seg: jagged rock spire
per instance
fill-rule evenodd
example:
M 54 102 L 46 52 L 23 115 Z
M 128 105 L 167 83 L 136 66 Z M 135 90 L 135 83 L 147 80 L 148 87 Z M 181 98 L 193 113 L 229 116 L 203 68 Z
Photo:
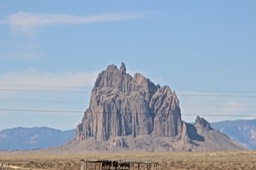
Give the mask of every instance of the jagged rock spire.
M 197 115 L 195 122 L 194 126 L 195 125 L 197 127 L 202 128 L 200 129 L 211 130 L 212 129 L 209 122 L 205 120 L 205 119 L 198 116 Z
M 124 63 L 122 61 L 120 68 L 120 69 L 123 75 L 124 74 L 126 73 L 126 67 Z

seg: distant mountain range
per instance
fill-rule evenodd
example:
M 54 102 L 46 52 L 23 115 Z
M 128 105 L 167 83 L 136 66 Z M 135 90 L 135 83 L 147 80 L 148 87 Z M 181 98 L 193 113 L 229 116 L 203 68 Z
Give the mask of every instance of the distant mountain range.
M 30 128 L 18 127 L 16 128 L 0 130 L 0 150 L 29 150 L 43 148 L 53 147 L 61 145 L 69 141 L 75 137 L 75 130 L 71 130 L 63 131 L 46 127 L 38 127 Z
M 237 141 L 249 149 L 254 150 L 256 150 L 256 119 L 252 120 L 243 120 L 229 121 L 225 121 L 214 123 L 211 124 L 212 127 L 226 134 L 231 138 Z
M 42 148 L 46 148 L 58 146 L 66 143 L 75 138 L 75 129 L 71 130 L 63 131 L 46 127 L 25 128 L 21 127 L 16 127 L 18 128 L 6 129 L 0 131 L 0 150 L 29 150 Z M 251 150 L 256 150 L 256 119 L 252 120 L 246 120 L 226 121 L 211 123 L 212 127 L 226 134 L 231 138 L 235 140 L 246 147 Z

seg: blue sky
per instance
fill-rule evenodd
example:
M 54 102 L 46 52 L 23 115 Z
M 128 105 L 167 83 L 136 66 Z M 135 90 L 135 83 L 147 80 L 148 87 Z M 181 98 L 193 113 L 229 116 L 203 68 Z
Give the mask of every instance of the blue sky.
M 190 122 L 194 120 L 197 114 L 201 115 L 211 122 L 229 119 L 247 119 L 256 118 L 256 81 L 255 77 L 256 69 L 256 21 L 255 1 L 238 1 L 234 0 L 220 1 L 170 1 L 164 0 L 160 2 L 152 1 L 123 1 L 111 0 L 106 2 L 78 0 L 74 2 L 69 1 L 31 0 L 17 1 L 19 0 L 0 1 L 0 129 L 18 126 L 48 126 L 63 129 L 73 128 L 80 122 L 83 115 L 83 111 L 87 108 L 91 89 L 98 73 L 112 63 L 120 66 L 120 62 L 125 62 L 128 72 L 132 75 L 136 72 L 140 72 L 157 84 L 170 86 L 173 90 L 177 91 L 184 120 Z

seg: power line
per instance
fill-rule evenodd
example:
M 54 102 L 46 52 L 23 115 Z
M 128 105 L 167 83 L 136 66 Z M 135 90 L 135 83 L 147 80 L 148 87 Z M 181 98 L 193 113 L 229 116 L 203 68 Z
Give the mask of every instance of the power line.
M 82 113 L 82 111 L 74 110 L 64 110 L 48 109 L 12 109 L 6 108 L 8 109 L 0 109 L 0 111 L 13 112 L 48 112 L 53 113 L 51 112 L 64 113 Z
M 255 117 L 256 119 L 256 114 L 222 114 L 218 115 L 214 114 L 207 114 L 203 113 L 205 114 L 181 114 L 182 117 L 183 115 L 186 116 L 202 116 L 207 117 L 205 116 L 216 117 Z
M 23 84 L 7 83 L 1 83 L 0 86 L 13 86 L 30 87 L 49 87 L 66 88 L 75 88 L 92 89 L 93 87 L 93 85 L 78 85 L 74 86 L 68 85 L 50 84 L 52 85 L 46 84 Z M 242 92 L 244 91 L 236 92 L 228 92 L 230 93 L 224 92 L 215 92 L 207 91 L 203 92 L 197 91 L 189 91 L 173 90 L 177 93 L 193 94 L 197 95 L 206 94 L 238 94 L 253 93 L 255 94 L 256 92 Z
M 218 93 L 214 94 L 210 93 L 200 94 L 186 93 L 182 92 L 184 93 L 178 93 L 177 92 L 178 96 L 191 97 L 205 97 L 203 98 L 210 97 L 214 97 L 218 98 L 222 97 L 229 98 L 256 98 L 256 95 L 254 94 L 239 94 L 233 93 L 235 94 L 225 93 Z M 80 90 L 75 90 L 61 89 L 55 90 L 57 89 L 46 89 L 48 90 L 42 89 L 28 89 L 10 88 L 0 88 L 0 91 L 6 91 L 23 92 L 41 92 L 66 93 L 77 93 L 75 94 L 81 93 L 86 94 L 90 94 L 90 91 Z
M 196 105 L 180 105 L 183 109 L 183 107 L 187 107 L 202 108 L 206 108 L 221 107 L 226 107 L 241 108 L 256 108 L 256 106 L 254 105 L 228 105 L 230 106 L 224 105 L 213 105 L 207 104 L 205 105 L 201 104 L 203 105 L 198 105 L 194 104 Z
M 0 101 L 7 102 L 18 102 L 23 103 L 27 102 L 40 103 L 57 103 L 74 104 L 88 104 L 89 102 L 88 100 L 82 101 L 65 101 L 49 100 L 35 100 L 19 99 L 0 99 Z M 225 107 L 242 108 L 256 108 L 256 106 L 254 105 L 233 105 L 229 106 L 223 105 L 218 105 L 204 104 L 196 105 L 198 104 L 193 105 L 192 104 L 188 105 L 180 105 L 183 109 L 184 107 L 195 108 L 206 108 L 221 107 Z
M 235 93 L 201 93 L 203 92 L 194 93 L 182 91 L 178 91 L 180 92 L 177 92 L 178 96 L 189 97 L 218 97 L 235 98 L 256 98 L 256 94 L 254 93 L 247 94 Z M 67 89 L 31 89 L 13 88 L 0 88 L 0 91 L 6 91 L 23 92 L 49 92 L 64 93 L 62 92 L 69 93 L 85 93 L 90 94 L 91 90 L 85 90 Z M 57 86 L 51 86 L 54 87 L 59 87 Z M 49 85 L 48 87 L 50 87 Z
M 1 84 L 1 86 L 13 86 L 28 87 L 50 87 L 65 88 L 92 88 L 92 86 L 87 86 L 89 85 L 84 86 L 80 85 L 82 86 L 75 86 L 61 85 L 57 85 L 51 84 L 53 85 L 43 84 L 19 84 L 5 83 L 6 84 Z
M 212 93 L 198 94 L 180 93 L 182 94 L 176 93 L 179 95 L 177 96 L 192 97 L 220 97 L 235 98 L 256 98 L 256 95 L 254 94 L 238 94 L 234 93 L 232 94 L 228 93 L 224 94 L 226 93 L 221 94 L 219 93 L 214 94 Z
M 0 109 L 0 111 L 11 112 L 36 112 L 53 113 L 81 113 L 81 114 L 85 111 L 77 110 L 67 110 L 49 109 L 24 109 L 18 108 L 20 109 L 13 109 L 8 108 L 4 109 Z M 221 117 L 256 117 L 256 114 L 222 114 L 218 115 L 214 114 L 208 114 L 202 113 L 204 114 L 181 114 L 181 116 L 209 116 L 214 117 L 212 116 Z M 143 114 L 147 112 L 145 112 L 137 112 L 137 114 Z M 92 112 L 95 113 L 103 113 L 101 112 Z M 107 112 L 110 113 L 116 113 L 118 112 Z M 132 112 L 127 112 L 129 113 L 133 112 L 131 111 Z M 120 112 L 117 113 L 121 113 L 122 112 Z M 146 113 L 151 113 L 149 112 L 148 112 Z
M 186 91 L 182 91 L 176 90 L 176 93 L 179 93 L 179 95 L 186 96 L 223 96 L 256 96 L 256 92 L 228 92 L 230 93 L 222 92 L 210 92 Z M 79 88 L 88 89 L 92 89 L 93 87 L 93 85 L 80 85 L 74 86 L 68 85 L 50 84 L 52 85 L 46 84 L 24 84 L 6 83 L 2 83 L 0 86 L 8 86 L 9 89 L 9 85 L 10 86 L 27 87 L 45 87 L 60 88 L 75 89 Z M 24 89 L 20 89 L 18 90 L 22 90 Z M 10 89 L 7 90 L 12 90 Z M 253 94 L 255 95 L 250 95 Z
M 20 102 L 22 103 L 27 102 L 31 102 L 36 103 L 34 102 L 38 103 L 36 102 L 41 103 L 66 103 L 75 104 L 73 103 L 81 104 L 85 104 L 89 102 L 89 101 L 86 100 L 82 102 L 83 101 L 65 101 L 49 100 L 34 100 L 30 99 L 32 100 L 24 99 L 0 99 L 0 101 L 7 102 Z
M 53 90 L 49 89 L 48 90 L 44 89 L 10 89 L 8 88 L 4 89 L 6 88 L 1 88 L 0 91 L 8 91 L 23 92 L 49 92 L 53 93 L 51 92 L 61 93 L 65 92 L 66 93 L 89 93 L 87 94 L 91 93 L 87 91 L 73 90 L 65 90 L 61 89 L 63 90 L 59 89 L 61 90 L 51 89 Z

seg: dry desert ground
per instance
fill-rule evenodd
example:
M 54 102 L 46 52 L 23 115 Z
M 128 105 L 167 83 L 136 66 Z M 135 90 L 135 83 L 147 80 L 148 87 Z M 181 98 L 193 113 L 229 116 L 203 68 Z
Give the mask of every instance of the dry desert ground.
M 106 152 L 90 153 L 82 153 L 78 154 L 70 153 L 63 154 L 59 153 L 52 153 L 41 151 L 18 151 L 12 152 L 2 151 L 0 154 L 0 159 L 1 163 L 8 164 L 9 168 L 7 169 L 36 170 L 41 170 L 46 169 L 53 170 L 57 169 L 59 170 L 64 169 L 71 170 L 80 170 L 80 159 L 89 160 L 98 160 L 96 159 L 105 160 L 119 160 L 142 161 L 151 161 L 158 162 L 159 166 L 158 170 L 226 170 L 256 170 L 256 151 L 247 151 L 225 152 L 155 152 L 157 153 L 149 152 L 130 152 L 110 153 Z

